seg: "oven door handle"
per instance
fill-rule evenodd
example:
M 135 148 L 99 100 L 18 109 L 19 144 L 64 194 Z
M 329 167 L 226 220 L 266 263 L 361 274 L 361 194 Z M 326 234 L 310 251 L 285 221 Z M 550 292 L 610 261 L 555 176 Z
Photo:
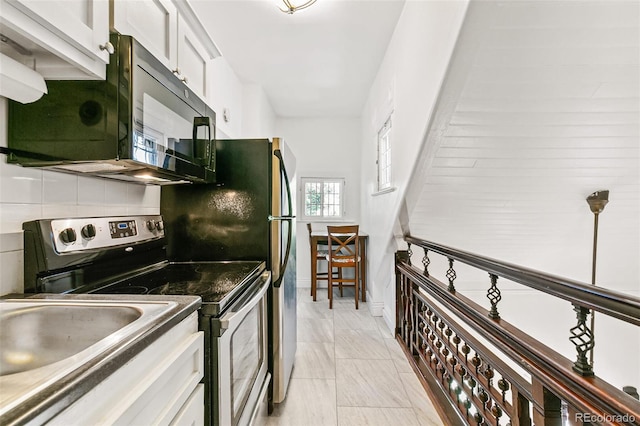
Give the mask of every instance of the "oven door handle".
M 242 297 L 230 307 L 229 311 L 220 318 L 220 336 L 222 336 L 226 330 L 235 328 L 242 320 L 248 312 L 255 307 L 264 296 L 270 285 L 271 281 L 271 277 L 269 271 L 258 278 L 263 281 L 259 289 L 253 295 L 249 301 Z

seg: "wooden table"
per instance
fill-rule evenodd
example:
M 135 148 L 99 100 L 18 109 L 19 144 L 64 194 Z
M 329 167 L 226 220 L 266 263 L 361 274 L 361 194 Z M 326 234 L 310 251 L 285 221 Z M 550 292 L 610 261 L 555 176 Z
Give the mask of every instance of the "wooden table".
M 328 231 L 326 229 L 320 230 L 312 231 L 310 235 L 311 255 L 311 282 L 313 298 L 313 301 L 316 301 L 317 280 L 317 252 L 318 245 L 328 245 Z M 358 232 L 359 242 L 359 250 L 361 259 L 360 266 L 360 275 L 362 283 L 362 301 L 366 303 L 366 245 L 368 238 L 368 233 Z

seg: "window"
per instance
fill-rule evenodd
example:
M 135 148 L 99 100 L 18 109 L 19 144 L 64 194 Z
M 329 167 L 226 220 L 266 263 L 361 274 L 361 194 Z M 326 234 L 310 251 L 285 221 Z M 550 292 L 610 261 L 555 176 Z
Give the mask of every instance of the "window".
M 391 119 L 389 118 L 385 123 L 378 133 L 378 152 L 377 161 L 378 183 L 378 191 L 385 190 L 391 188 L 391 152 L 390 141 Z
M 322 219 L 342 218 L 344 214 L 344 189 L 345 181 L 341 178 L 301 178 L 301 184 L 304 217 L 311 219 L 315 218 Z

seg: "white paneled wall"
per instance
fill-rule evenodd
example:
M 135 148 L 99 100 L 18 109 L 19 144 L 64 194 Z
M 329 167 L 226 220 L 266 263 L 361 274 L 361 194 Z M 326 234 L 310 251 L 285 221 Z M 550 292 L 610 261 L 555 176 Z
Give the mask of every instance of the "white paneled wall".
M 425 114 L 420 123 L 425 126 L 424 147 L 404 199 L 406 207 L 403 224 L 413 236 L 588 283 L 591 279 L 593 217 L 585 198 L 596 190 L 610 189 L 610 202 L 600 216 L 597 282 L 600 286 L 638 296 L 640 292 L 640 94 L 640 6 L 639 2 L 611 1 L 524 2 L 471 1 L 433 115 Z M 576 350 L 568 340 L 569 329 L 577 323 L 571 306 L 526 288 L 501 284 L 503 318 L 573 360 Z M 638 329 L 596 314 L 595 373 L 618 387 L 640 384 Z M 457 281 L 460 292 L 487 306 L 488 275 L 478 278 L 460 268 Z M 447 267 L 435 264 L 429 270 L 442 278 Z M 423 250 L 416 250 L 414 262 L 419 265 Z M 400 115 L 400 98 L 397 93 L 396 114 Z M 393 308 L 393 298 L 386 298 L 386 306 Z M 363 206 L 363 212 L 378 211 Z
M 42 218 L 144 214 L 159 214 L 160 186 L 147 186 L 104 179 L 26 168 L 6 163 L 6 156 L 0 156 L 0 295 L 23 291 L 23 255 L 22 222 Z M 6 99 L 0 97 L 0 146 L 7 147 L 7 110 Z

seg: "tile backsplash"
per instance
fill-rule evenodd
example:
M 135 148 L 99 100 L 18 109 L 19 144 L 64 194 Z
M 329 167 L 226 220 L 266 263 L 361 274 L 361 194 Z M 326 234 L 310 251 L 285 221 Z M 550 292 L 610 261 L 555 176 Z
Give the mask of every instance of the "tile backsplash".
M 23 256 L 22 223 L 26 221 L 43 218 L 147 214 L 159 214 L 160 198 L 160 187 L 143 185 L 23 167 L 6 163 L 5 155 L 0 155 L 0 295 L 23 291 Z M 6 100 L 0 96 L 0 146 L 7 147 L 7 115 Z

